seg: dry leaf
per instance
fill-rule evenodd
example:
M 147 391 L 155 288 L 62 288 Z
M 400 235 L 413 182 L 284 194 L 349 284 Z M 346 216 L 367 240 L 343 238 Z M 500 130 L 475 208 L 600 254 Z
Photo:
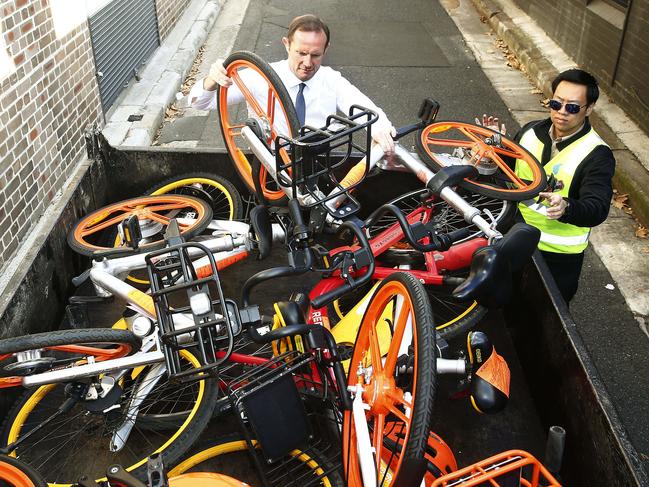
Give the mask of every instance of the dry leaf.
M 618 191 L 614 191 L 614 199 L 616 200 L 620 200 L 624 203 L 626 204 L 626 202 L 628 199 L 628 194 L 620 194 L 616 192 Z
M 648 246 L 644 248 L 642 252 L 648 254 L 649 254 L 649 246 Z
M 649 238 L 649 229 L 641 225 L 639 225 L 636 229 L 635 233 L 636 237 L 641 238 Z

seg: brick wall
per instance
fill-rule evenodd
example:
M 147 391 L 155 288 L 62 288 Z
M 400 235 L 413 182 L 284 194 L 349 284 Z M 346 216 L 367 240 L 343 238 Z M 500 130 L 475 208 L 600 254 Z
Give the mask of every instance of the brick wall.
M 173 27 L 182 14 L 191 0 L 156 0 L 156 9 L 157 11 L 160 39 L 162 42 Z
M 649 68 L 649 8 L 649 0 L 634 0 L 632 3 L 618 67 L 611 95 L 614 100 L 642 127 L 645 132 L 649 133 Z
M 625 12 L 616 10 L 603 0 L 515 0 L 517 4 L 533 18 L 580 66 L 594 74 L 602 86 L 615 102 L 627 112 L 645 131 L 649 132 L 649 72 L 646 68 L 649 64 L 649 0 L 634 0 L 631 5 L 625 38 L 622 40 L 623 27 Z M 618 53 L 620 57 L 616 72 Z
M 83 130 L 87 124 L 100 121 L 100 105 L 98 89 L 94 74 L 94 64 L 87 22 L 83 22 L 61 38 L 57 38 L 50 6 L 48 0 L 0 0 L 2 47 L 11 69 L 0 69 L 0 148 L 0 273 L 65 182 L 72 169 L 84 151 Z

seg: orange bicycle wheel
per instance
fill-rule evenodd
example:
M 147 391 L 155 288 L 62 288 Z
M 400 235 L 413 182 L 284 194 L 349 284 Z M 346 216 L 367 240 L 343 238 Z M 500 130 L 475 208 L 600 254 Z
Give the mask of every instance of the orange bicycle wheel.
M 241 135 L 241 131 L 249 117 L 255 118 L 260 124 L 263 134 L 263 142 L 272 149 L 277 134 L 292 137 L 297 136 L 300 126 L 293 103 L 284 85 L 276 73 L 262 58 L 251 52 L 241 51 L 232 54 L 224 62 L 228 75 L 233 81 L 233 87 L 219 87 L 218 106 L 221 132 L 231 159 L 241 178 L 251 191 L 256 192 L 255 182 L 253 181 L 252 160 L 253 156 L 248 149 L 249 145 Z M 262 165 L 258 182 L 265 198 L 274 205 L 285 204 L 287 200 L 285 193 L 268 174 Z M 228 106 L 228 92 L 233 89 L 240 91 L 247 105 L 247 110 L 234 106 Z M 283 150 L 280 154 L 285 163 L 289 161 L 287 152 Z
M 468 123 L 453 121 L 443 121 L 429 125 L 419 131 L 417 139 L 417 147 L 420 157 L 435 171 L 447 166 L 463 164 L 476 166 L 479 174 L 477 178 L 465 179 L 461 186 L 482 195 L 513 201 L 520 201 L 534 197 L 547 186 L 546 174 L 537 159 L 522 147 L 491 129 Z M 533 176 L 531 181 L 522 179 L 514 171 L 514 160 L 526 165 Z
M 39 473 L 35 469 L 15 458 L 5 455 L 0 455 L 0 485 L 4 486 L 21 487 L 46 487 L 48 485 Z
M 436 388 L 436 349 L 433 316 L 423 285 L 410 274 L 398 272 L 385 279 L 376 290 L 363 317 L 351 358 L 348 385 L 354 387 L 361 383 L 363 401 L 368 407 L 365 415 L 373 448 L 378 485 L 419 485 L 426 471 L 425 453 Z M 357 426 L 351 412 L 346 411 L 343 424 L 343 460 L 348 486 L 361 486 L 360 460 L 357 448 Z
M 115 248 L 115 235 L 117 235 L 117 226 L 127 218 L 134 215 L 138 217 L 142 238 L 138 249 L 132 252 L 144 252 L 164 247 L 164 233 L 172 217 L 178 219 L 181 235 L 189 239 L 207 227 L 212 217 L 212 211 L 209 204 L 200 199 L 184 195 L 163 195 L 139 197 L 121 201 L 101 208 L 89 214 L 77 222 L 68 235 L 68 243 L 74 251 L 91 257 L 94 252 Z

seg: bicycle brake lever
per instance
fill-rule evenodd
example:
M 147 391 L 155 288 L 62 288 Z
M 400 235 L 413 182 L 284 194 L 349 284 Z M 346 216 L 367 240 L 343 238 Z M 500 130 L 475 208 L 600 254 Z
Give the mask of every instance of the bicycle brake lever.
M 73 283 L 75 287 L 79 287 L 82 284 L 89 278 L 91 269 L 88 269 L 82 273 L 78 276 L 72 278 L 72 283 Z

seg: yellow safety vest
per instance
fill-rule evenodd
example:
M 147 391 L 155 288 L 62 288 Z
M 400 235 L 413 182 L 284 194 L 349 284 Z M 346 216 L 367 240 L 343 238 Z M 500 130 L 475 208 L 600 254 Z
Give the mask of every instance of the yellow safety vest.
M 558 253 L 575 254 L 583 252 L 587 246 L 590 231 L 590 227 L 581 227 L 547 218 L 547 206 L 534 200 L 528 200 L 519 203 L 519 209 L 525 221 L 541 231 L 540 241 L 538 246 L 540 250 Z M 588 133 L 568 145 L 544 166 L 547 176 L 554 174 L 555 178 L 563 182 L 564 186 L 558 193 L 563 197 L 567 197 L 577 168 L 588 154 L 599 145 L 607 145 L 592 128 Z M 540 161 L 542 157 L 544 144 L 536 135 L 533 129 L 529 129 L 523 135 L 519 143 Z M 521 161 L 517 160 L 515 171 L 517 175 L 523 179 L 532 179 L 531 170 Z

